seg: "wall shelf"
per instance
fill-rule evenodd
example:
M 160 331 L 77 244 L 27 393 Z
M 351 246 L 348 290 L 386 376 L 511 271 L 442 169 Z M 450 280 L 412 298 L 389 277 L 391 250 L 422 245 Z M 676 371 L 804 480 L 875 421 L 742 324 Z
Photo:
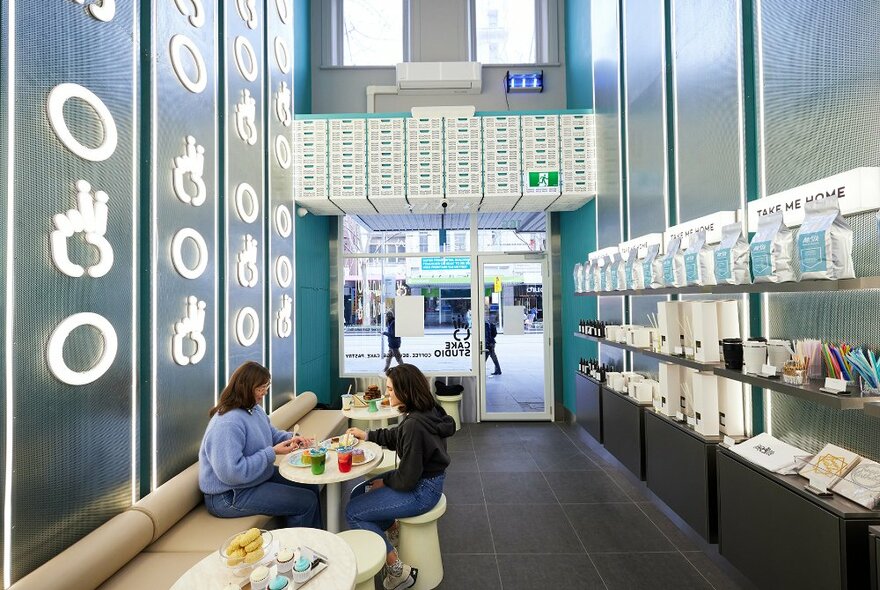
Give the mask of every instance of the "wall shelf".
M 574 336 L 651 357 L 666 362 L 680 365 L 697 370 L 712 372 L 719 376 L 802 399 L 838 410 L 855 410 L 864 409 L 869 415 L 880 417 L 880 402 L 880 396 L 864 396 L 861 392 L 849 395 L 837 395 L 821 392 L 819 383 L 813 383 L 802 386 L 788 385 L 777 379 L 770 379 L 726 369 L 722 363 L 703 363 L 682 357 L 659 353 L 606 339 L 582 334 L 575 332 Z
M 701 294 L 709 295 L 753 293 L 790 293 L 847 291 L 871 289 L 880 289 L 880 277 L 874 276 L 835 281 L 819 280 L 779 283 L 758 283 L 739 285 L 726 285 L 671 287 L 652 289 L 629 290 L 575 293 L 575 296 L 596 296 L 600 297 L 676 295 Z

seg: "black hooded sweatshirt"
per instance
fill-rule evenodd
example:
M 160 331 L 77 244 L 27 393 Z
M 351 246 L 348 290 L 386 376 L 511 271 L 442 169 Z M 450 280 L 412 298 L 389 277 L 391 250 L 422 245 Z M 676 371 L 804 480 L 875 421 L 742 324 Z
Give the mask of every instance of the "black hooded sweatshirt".
M 368 433 L 368 440 L 397 452 L 399 459 L 398 468 L 381 476 L 386 486 L 398 491 L 410 491 L 415 488 L 420 479 L 434 477 L 443 473 L 450 462 L 446 439 L 454 434 L 456 429 L 454 420 L 437 404 L 428 412 L 413 411 L 405 415 L 396 427 L 379 429 Z

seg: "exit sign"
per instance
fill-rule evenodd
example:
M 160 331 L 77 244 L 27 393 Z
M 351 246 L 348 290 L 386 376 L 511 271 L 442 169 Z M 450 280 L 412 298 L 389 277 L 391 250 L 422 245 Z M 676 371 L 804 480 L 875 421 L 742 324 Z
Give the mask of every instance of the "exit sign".
M 554 187 L 559 187 L 559 175 L 558 171 L 546 171 L 542 172 L 528 172 L 528 184 L 529 188 Z

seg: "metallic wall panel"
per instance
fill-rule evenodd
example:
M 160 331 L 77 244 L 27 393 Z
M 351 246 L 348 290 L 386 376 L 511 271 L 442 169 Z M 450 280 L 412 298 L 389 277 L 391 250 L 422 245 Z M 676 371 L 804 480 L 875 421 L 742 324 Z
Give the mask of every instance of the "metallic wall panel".
M 597 249 L 616 245 L 623 240 L 622 211 L 620 124 L 620 51 L 618 2 L 592 2 L 592 49 L 594 89 L 594 110 L 596 115 L 597 167 L 597 194 L 596 201 L 597 223 Z M 623 298 L 604 297 L 599 300 L 599 316 L 602 320 L 619 322 L 623 320 Z M 622 350 L 600 346 L 600 356 L 603 361 L 622 366 Z
M 675 113 L 675 150 L 677 173 L 676 193 L 679 205 L 679 223 L 720 211 L 740 208 L 745 190 L 744 181 L 741 69 L 741 7 L 739 1 L 718 2 L 711 0 L 674 0 L 671 5 L 672 19 L 673 62 Z
M 758 99 L 763 101 L 763 132 L 760 137 L 765 163 L 764 177 L 767 195 L 857 167 L 880 165 L 880 104 L 877 100 L 880 32 L 877 26 L 877 3 L 873 0 L 855 0 L 817 10 L 815 3 L 808 0 L 756 0 L 761 46 L 759 56 L 764 88 Z
M 265 12 L 263 4 L 226 0 L 225 7 L 225 94 L 225 175 L 224 184 L 226 228 L 226 366 L 227 376 L 245 361 L 255 361 L 265 365 L 265 306 L 264 296 L 266 283 L 264 225 L 264 159 L 263 136 L 265 132 L 263 110 L 265 106 L 263 98 Z M 259 212 L 252 221 L 248 210 L 238 211 L 236 194 L 252 191 L 256 194 Z
M 92 4 L 54 3 L 49 7 L 26 2 L 7 2 L 2 6 L 11 18 L 8 32 L 14 55 L 9 55 L 11 154 L 8 173 L 12 175 L 6 206 L 15 258 L 6 286 L 11 324 L 4 346 L 12 362 L 7 379 L 7 410 L 14 421 L 12 457 L 11 512 L 6 514 L 11 531 L 11 571 L 4 572 L 13 582 L 129 506 L 137 484 L 134 457 L 135 317 L 134 297 L 138 143 L 136 121 L 138 65 L 138 1 L 119 1 L 112 16 Z M 50 338 L 62 322 L 85 311 L 98 316 L 84 317 L 106 327 L 82 326 L 63 339 L 58 357 L 49 354 Z M 52 126 L 48 116 L 49 94 L 76 88 L 60 84 L 74 84 L 88 90 L 92 106 L 77 97 L 65 102 Z M 64 249 L 70 264 L 89 268 L 95 276 L 75 276 L 79 271 L 63 263 Z M 106 226 L 101 209 L 102 191 L 107 194 Z M 93 155 L 79 148 L 106 148 Z M 53 264 L 53 250 L 62 261 L 61 268 Z M 65 375 L 63 367 L 86 376 Z M 80 213 L 88 231 L 77 224 Z M 65 127 L 72 136 L 63 143 Z
M 819 11 L 808 0 L 760 0 L 755 2 L 759 48 L 757 70 L 763 82 L 763 93 L 759 93 L 759 139 L 764 166 L 762 178 L 766 195 L 861 166 L 880 166 L 880 105 L 877 101 L 880 33 L 876 25 L 876 2 L 860 0 Z M 872 290 L 858 292 L 769 296 L 769 304 L 764 311 L 771 337 L 819 337 L 880 346 L 880 319 L 876 312 L 880 291 Z M 880 458 L 880 429 L 860 412 L 833 412 L 783 395 L 772 394 L 769 412 L 773 434 L 813 452 L 829 441 L 875 459 Z M 854 231 L 854 258 L 858 275 L 877 275 L 879 264 L 872 213 L 849 219 Z
M 665 29 L 665 10 L 663 0 L 623 0 L 624 50 L 624 73 L 626 108 L 625 130 L 626 134 L 627 208 L 629 218 L 628 236 L 632 238 L 666 230 L 667 202 Z
M 292 125 L 293 105 L 293 9 L 291 0 L 266 0 L 266 98 L 265 151 L 268 156 L 266 172 L 266 209 L 267 217 L 265 242 L 268 246 L 267 269 L 269 301 L 265 325 L 269 349 L 269 366 L 272 372 L 272 387 L 270 391 L 269 408 L 273 409 L 283 405 L 296 393 L 295 380 L 295 340 L 294 329 L 295 267 L 294 245 L 295 233 L 293 191 L 293 169 L 284 153 L 292 154 L 293 129 Z
M 594 109 L 596 116 L 597 158 L 597 206 L 598 232 L 597 249 L 615 245 L 622 241 L 620 163 L 621 159 L 620 148 L 619 29 L 618 2 L 592 2 Z
M 172 3 L 156 3 L 153 13 L 153 54 L 152 91 L 153 150 L 151 214 L 151 282 L 153 358 L 152 389 L 154 418 L 152 484 L 160 485 L 193 463 L 217 393 L 217 227 L 218 204 L 217 162 L 218 156 L 216 95 L 217 81 L 216 56 L 216 14 L 212 4 L 206 4 L 198 27 Z M 187 269 L 194 268 L 202 254 L 207 255 L 207 264 L 200 274 L 181 274 L 172 260 L 180 232 L 198 232 L 208 249 L 200 255 L 192 239 L 184 240 L 179 251 Z M 204 86 L 198 93 L 187 89 L 183 83 L 200 78 L 186 49 L 175 50 L 182 39 L 199 54 L 205 65 L 203 75 Z M 183 80 L 177 75 L 175 65 L 186 67 Z
M 3 242 L 0 248 L 0 284 L 7 285 L 7 267 L 9 250 L 6 246 L 7 226 L 8 222 L 6 196 L 13 192 L 8 185 L 8 181 L 11 177 L 12 161 L 9 157 L 8 132 L 10 128 L 8 104 L 9 104 L 9 62 L 8 58 L 9 48 L 9 10 L 0 10 L 0 193 L 3 204 L 0 208 L 0 230 Z M 5 444 L 6 438 L 6 382 L 5 378 L 0 381 L 0 414 L 0 476 L 0 489 L 5 490 L 6 462 Z M 0 289 L 0 313 L 0 334 L 6 334 L 7 293 L 5 289 Z M 5 339 L 0 356 L 0 375 L 6 375 Z M 5 503 L 0 503 L 0 526 L 6 522 Z M 4 554 L 4 541 L 0 537 L 0 555 Z M 5 572 L 0 562 L 0 580 Z

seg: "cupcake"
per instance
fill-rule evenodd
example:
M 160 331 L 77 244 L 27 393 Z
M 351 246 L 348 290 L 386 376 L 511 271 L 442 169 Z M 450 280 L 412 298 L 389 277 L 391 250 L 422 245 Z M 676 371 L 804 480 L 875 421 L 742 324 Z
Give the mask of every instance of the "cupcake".
M 283 574 L 289 572 L 293 567 L 296 559 L 295 558 L 295 552 L 288 548 L 281 548 L 278 552 L 276 559 L 278 565 L 277 569 L 279 574 Z
M 269 583 L 270 569 L 264 566 L 258 566 L 251 572 L 250 578 L 251 588 L 254 590 L 263 590 L 267 588 Z
M 290 582 L 288 578 L 282 575 L 278 575 L 272 580 L 269 585 L 269 590 L 288 590 L 290 587 Z
M 364 451 L 361 449 L 352 449 L 352 464 L 360 464 L 364 463 L 366 459 Z
M 309 580 L 311 573 L 311 562 L 307 559 L 301 556 L 295 563 L 292 572 L 292 577 L 295 582 L 299 583 L 303 583 Z

